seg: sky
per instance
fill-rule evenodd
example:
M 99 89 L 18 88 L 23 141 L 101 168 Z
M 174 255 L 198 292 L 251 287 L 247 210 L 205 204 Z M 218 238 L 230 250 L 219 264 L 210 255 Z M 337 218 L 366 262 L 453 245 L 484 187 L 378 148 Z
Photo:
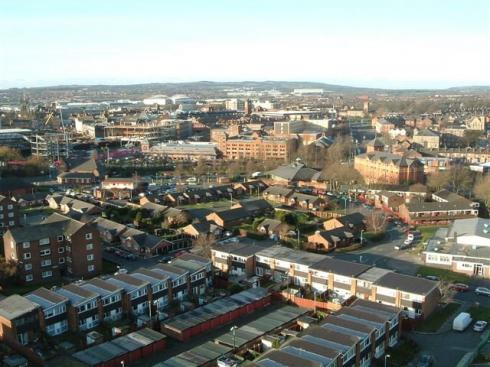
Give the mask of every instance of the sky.
M 387 88 L 441 88 L 471 85 L 490 85 L 490 0 L 369 0 L 181 0 L 177 1 L 125 0 L 0 0 L 0 88 L 25 87 L 71 84 L 127 84 L 153 82 L 274 80 L 293 81 L 311 81 L 345 85 Z

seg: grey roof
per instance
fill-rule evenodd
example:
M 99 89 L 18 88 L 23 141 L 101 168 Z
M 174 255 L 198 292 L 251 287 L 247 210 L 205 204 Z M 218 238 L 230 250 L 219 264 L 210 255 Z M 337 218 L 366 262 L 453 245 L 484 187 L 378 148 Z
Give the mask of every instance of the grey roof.
M 374 284 L 378 286 L 393 289 L 397 289 L 406 292 L 421 295 L 425 295 L 432 291 L 438 284 L 437 282 L 433 281 L 423 278 L 405 275 L 393 272 L 389 272 L 377 280 Z
M 261 245 L 250 243 L 245 243 L 229 241 L 221 241 L 213 246 L 214 250 L 234 255 L 245 257 L 249 257 L 254 255 L 266 247 Z
M 490 239 L 490 219 L 479 218 L 475 217 L 476 218 L 461 219 L 455 220 L 449 228 L 447 232 L 447 237 L 452 238 L 456 236 L 466 235 L 470 235 L 484 237 Z
M 64 303 L 68 302 L 68 298 L 54 292 L 43 287 L 40 287 L 25 296 L 26 298 L 39 305 L 44 309 L 49 308 L 58 304 Z
M 280 245 L 276 245 L 263 249 L 256 253 L 256 255 L 261 256 L 267 257 L 299 264 L 311 266 L 317 263 L 326 257 L 323 255 L 311 253 L 304 251 L 295 251 Z
M 9 229 L 12 236 L 17 243 L 36 240 L 61 235 L 65 235 L 70 236 L 82 228 L 86 224 L 54 212 L 53 214 L 41 223 L 36 225 Z
M 462 200 L 463 201 L 468 201 L 468 203 L 471 203 L 471 201 L 456 193 L 449 191 L 445 189 L 443 189 L 436 192 L 431 195 L 435 197 L 451 202 L 452 201 Z
M 295 162 L 295 163 L 280 166 L 273 170 L 268 173 L 272 176 L 274 176 L 290 181 L 310 181 L 312 178 L 318 171 L 311 168 L 306 167 L 304 164 Z
M 313 270 L 328 272 L 332 273 L 351 277 L 355 277 L 371 268 L 373 266 L 348 261 L 340 260 L 329 257 L 325 257 L 324 259 L 314 264 L 310 268 Z
M 241 207 L 231 209 L 212 212 L 218 215 L 219 217 L 225 221 L 230 221 L 235 220 L 244 219 L 250 216 L 250 213 L 245 209 Z
M 248 211 L 254 212 L 255 211 L 265 211 L 270 210 L 273 208 L 269 203 L 269 202 L 263 199 L 248 199 L 246 200 L 242 200 L 238 202 L 240 206 Z
M 262 193 L 266 194 L 275 195 L 287 196 L 293 193 L 295 191 L 292 189 L 287 187 L 275 185 L 271 186 L 270 186 Z
M 14 294 L 0 301 L 0 315 L 6 319 L 11 320 L 15 319 L 25 314 L 34 311 L 40 306 L 27 298 L 16 294 Z
M 97 217 L 93 222 L 99 231 L 107 231 L 113 234 L 117 234 L 121 233 L 127 229 L 128 228 L 127 226 L 111 220 L 106 219 L 101 217 Z
M 390 163 L 396 166 L 405 167 L 416 165 L 421 165 L 420 161 L 416 158 L 408 158 L 400 155 L 392 154 L 393 153 L 374 151 L 376 152 L 372 152 L 361 154 L 356 157 L 377 161 L 381 161 L 385 163 Z
M 374 282 L 383 276 L 387 273 L 393 271 L 391 270 L 385 269 L 377 267 L 372 267 L 357 276 L 358 280 L 359 279 L 371 282 Z
M 406 205 L 409 212 L 424 212 L 441 211 L 460 210 L 464 210 L 473 209 L 470 202 L 466 200 L 461 200 L 449 202 L 428 202 L 413 200 Z
M 260 227 L 263 227 L 270 231 L 274 231 L 282 222 L 281 221 L 276 219 L 266 218 L 260 223 Z

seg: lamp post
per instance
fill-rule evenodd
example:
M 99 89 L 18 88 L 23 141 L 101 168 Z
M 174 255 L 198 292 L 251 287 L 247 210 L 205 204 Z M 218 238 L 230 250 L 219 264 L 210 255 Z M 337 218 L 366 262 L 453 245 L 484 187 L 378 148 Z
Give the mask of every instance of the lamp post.
M 237 350 L 236 349 L 236 330 L 239 328 L 235 325 L 231 327 L 230 330 L 232 332 L 233 338 L 233 351 Z
M 387 359 L 391 357 L 390 354 L 386 354 L 384 360 L 384 367 L 387 367 Z
M 364 229 L 361 229 L 360 236 L 360 243 L 362 247 L 363 241 L 363 237 Z

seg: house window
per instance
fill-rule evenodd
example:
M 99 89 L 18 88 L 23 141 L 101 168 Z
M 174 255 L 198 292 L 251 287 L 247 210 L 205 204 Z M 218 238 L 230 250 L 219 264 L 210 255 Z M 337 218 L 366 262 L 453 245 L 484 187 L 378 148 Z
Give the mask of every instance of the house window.
M 64 253 L 64 247 L 59 247 L 58 249 L 58 253 Z
M 23 254 L 23 258 L 26 259 L 31 259 L 31 253 L 29 252 L 27 252 Z
M 27 282 L 29 282 L 33 280 L 33 275 L 31 274 L 29 274 L 25 276 L 26 283 Z
M 32 270 L 32 265 L 31 263 L 27 263 L 24 265 L 24 269 L 27 271 Z
M 52 276 L 52 271 L 43 271 L 42 274 L 42 278 L 47 278 Z
M 41 263 L 41 267 L 51 266 L 51 259 L 45 259 L 47 260 L 42 260 Z
M 50 243 L 50 239 L 48 238 L 43 238 L 45 239 L 40 239 L 39 242 L 40 245 L 48 245 Z
M 95 271 L 95 266 L 93 265 L 89 265 L 88 268 L 88 272 L 92 272 Z
M 89 240 L 92 239 L 92 233 L 86 233 L 85 235 L 85 239 Z
M 64 264 L 65 262 L 65 258 L 64 257 L 60 257 L 59 260 L 59 264 Z
M 57 241 L 60 242 L 62 242 L 64 238 L 63 235 L 61 235 L 57 237 Z
M 9 226 L 14 226 L 15 224 L 15 222 L 13 221 L 9 221 Z
M 9 218 L 13 218 L 14 217 L 14 213 L 13 212 L 9 212 L 8 215 Z
M 10 210 L 13 209 L 13 205 L 11 204 L 10 204 L 6 207 Z
M 86 245 L 86 250 L 88 251 L 93 249 L 93 245 L 94 244 L 90 243 Z
M 30 248 L 30 242 L 26 241 L 22 243 L 23 248 L 25 249 Z
M 94 259 L 94 255 L 93 254 L 89 254 L 88 256 L 87 254 L 87 261 L 93 261 Z
M 44 249 L 46 250 L 41 250 L 40 252 L 40 256 L 46 256 L 51 254 L 51 250 L 49 249 Z

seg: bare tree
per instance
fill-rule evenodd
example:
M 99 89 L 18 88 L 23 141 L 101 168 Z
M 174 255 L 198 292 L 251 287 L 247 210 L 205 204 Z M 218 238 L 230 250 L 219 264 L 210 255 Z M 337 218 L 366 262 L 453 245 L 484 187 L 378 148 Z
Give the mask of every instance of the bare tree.
M 487 209 L 489 209 L 490 207 L 490 176 L 485 176 L 477 181 L 474 188 L 474 193 L 476 197 L 484 202 Z
M 216 237 L 212 234 L 201 234 L 194 240 L 193 244 L 193 248 L 196 249 L 198 254 L 205 257 L 210 258 L 211 258 L 211 251 L 212 247 L 216 242 Z
M 368 230 L 374 233 L 379 233 L 383 232 L 386 228 L 386 216 L 382 212 L 377 210 L 373 210 L 367 217 L 367 226 Z

